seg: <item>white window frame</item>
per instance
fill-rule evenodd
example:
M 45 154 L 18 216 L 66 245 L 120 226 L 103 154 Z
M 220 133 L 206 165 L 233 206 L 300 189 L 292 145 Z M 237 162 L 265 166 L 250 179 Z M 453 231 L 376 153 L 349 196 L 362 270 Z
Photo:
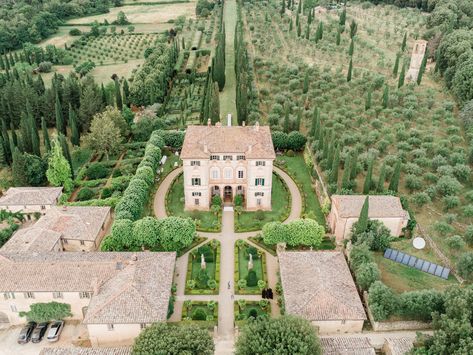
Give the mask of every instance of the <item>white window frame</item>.
M 256 161 L 256 166 L 265 166 L 265 163 L 267 162 L 263 161 Z
M 211 178 L 214 180 L 219 179 L 219 170 L 217 169 L 212 169 L 211 172 Z
M 108 325 L 107 323 L 107 327 L 108 331 L 113 331 L 114 329 L 114 324 L 113 323 L 109 323 Z
M 192 160 L 190 165 L 193 166 L 200 166 L 200 161 Z
M 82 299 L 90 299 L 91 297 L 91 293 L 89 292 L 79 292 L 79 297 Z
M 255 186 L 264 186 L 265 180 L 264 178 L 255 178 Z
M 238 170 L 238 179 L 243 179 L 244 177 L 244 171 L 242 170 Z
M 200 199 L 196 198 L 195 200 L 194 198 L 194 204 L 197 206 L 201 205 L 200 204 Z
M 225 168 L 224 171 L 224 179 L 227 179 L 228 180 L 233 178 L 233 169 L 229 168 Z
M 220 160 L 220 156 L 218 155 L 211 155 L 210 158 L 210 160 Z
M 223 160 L 227 161 L 226 160 L 232 161 L 233 160 L 233 156 L 231 155 L 223 155 Z
M 259 196 L 263 197 L 264 196 L 264 192 L 255 192 L 255 197 L 259 197 Z
M 23 295 L 24 293 L 24 298 L 27 299 L 34 299 L 35 297 L 34 298 L 34 293 L 32 292 L 24 292 Z
M 246 160 L 245 157 L 245 155 L 237 155 L 237 160 Z
M 62 299 L 63 297 L 63 293 L 61 292 L 53 292 L 53 299 Z
M 192 192 L 192 196 L 194 197 L 198 196 L 196 197 L 201 197 L 202 193 L 200 192 Z
M 201 181 L 200 177 L 196 177 L 198 178 L 192 178 L 191 181 L 192 186 L 201 186 Z

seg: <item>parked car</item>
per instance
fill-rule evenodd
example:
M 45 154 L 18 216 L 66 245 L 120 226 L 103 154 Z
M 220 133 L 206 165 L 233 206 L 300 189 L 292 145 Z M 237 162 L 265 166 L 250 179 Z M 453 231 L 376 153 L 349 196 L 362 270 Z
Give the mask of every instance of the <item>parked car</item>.
M 50 342 L 55 342 L 59 340 L 59 337 L 61 333 L 64 326 L 64 321 L 55 321 L 50 327 L 48 332 L 47 339 Z
M 34 343 L 36 343 L 40 342 L 43 338 L 45 334 L 49 324 L 48 322 L 44 322 L 37 325 L 34 330 L 31 337 L 31 341 Z
M 36 326 L 36 323 L 34 322 L 28 322 L 26 326 L 22 328 L 19 335 L 18 340 L 17 340 L 19 344 L 24 344 L 28 343 L 31 338 L 32 333 Z

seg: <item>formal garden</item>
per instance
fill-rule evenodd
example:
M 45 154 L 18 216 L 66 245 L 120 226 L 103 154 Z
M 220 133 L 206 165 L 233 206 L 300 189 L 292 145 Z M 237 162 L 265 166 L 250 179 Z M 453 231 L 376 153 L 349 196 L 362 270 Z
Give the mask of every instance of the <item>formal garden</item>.
M 235 272 L 234 276 L 235 288 L 235 293 L 244 295 L 247 294 L 261 294 L 262 290 L 267 287 L 267 275 L 266 256 L 263 252 L 240 239 L 236 241 L 234 249 L 235 261 Z
M 218 302 L 214 301 L 202 302 L 204 301 L 193 301 L 187 300 L 183 302 L 182 315 L 182 320 L 184 324 L 189 323 L 194 323 L 200 326 L 204 327 L 213 328 L 213 326 L 217 324 L 218 318 Z
M 184 191 L 183 174 L 180 174 L 174 181 L 167 193 L 166 198 L 166 207 L 167 215 L 186 217 L 190 217 L 195 221 L 197 229 L 200 231 L 209 232 L 217 232 L 221 230 L 221 205 L 214 208 L 210 211 L 200 211 L 196 210 L 192 211 L 184 211 Z
M 198 248 L 193 249 L 189 254 L 186 278 L 186 285 L 185 294 L 218 294 L 220 271 L 220 242 L 214 239 Z
M 245 232 L 261 230 L 264 225 L 265 224 L 272 221 L 284 221 L 289 215 L 291 211 L 291 196 L 285 183 L 277 174 L 273 173 L 271 197 L 272 207 L 271 211 L 245 211 L 241 205 L 242 201 L 235 199 L 235 216 L 234 223 L 236 232 Z
M 242 299 L 234 302 L 234 311 L 235 323 L 240 327 L 246 323 L 248 319 L 253 318 L 261 318 L 270 317 L 271 313 L 271 305 L 269 301 L 264 299 L 257 301 L 249 301 Z

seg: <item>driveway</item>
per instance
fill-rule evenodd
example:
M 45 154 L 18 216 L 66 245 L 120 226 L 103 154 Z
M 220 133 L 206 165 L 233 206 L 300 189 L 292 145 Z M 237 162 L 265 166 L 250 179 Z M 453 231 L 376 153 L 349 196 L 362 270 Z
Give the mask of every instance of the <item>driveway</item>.
M 7 329 L 0 330 L 0 355 L 38 355 L 43 348 L 48 347 L 71 347 L 73 339 L 77 339 L 78 336 L 86 331 L 86 327 L 83 325 L 71 323 L 66 323 L 66 324 L 61 334 L 59 341 L 55 343 L 49 343 L 45 338 L 39 343 L 35 344 L 30 342 L 23 345 L 17 344 L 17 338 L 22 327 L 20 326 L 11 327 Z

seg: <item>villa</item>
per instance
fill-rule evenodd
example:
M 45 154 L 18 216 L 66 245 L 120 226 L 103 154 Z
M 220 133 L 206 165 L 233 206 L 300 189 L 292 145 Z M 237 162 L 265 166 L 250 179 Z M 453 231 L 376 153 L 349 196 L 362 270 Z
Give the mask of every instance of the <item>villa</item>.
M 271 210 L 271 196 L 273 163 L 275 155 L 269 126 L 261 126 L 257 123 L 253 126 L 222 126 L 219 122 L 213 127 L 210 123 L 206 126 L 188 126 L 181 154 L 183 162 L 185 206 L 185 210 L 208 210 L 211 203 L 212 196 L 219 195 L 225 203 L 232 203 L 236 195 L 241 195 L 243 199 L 243 205 L 248 210 Z
M 56 205 L 62 192 L 62 187 L 13 187 L 8 189 L 4 195 L 0 199 L 0 210 L 4 209 L 13 212 L 21 212 L 27 215 L 27 218 L 31 218 L 32 215 L 36 213 L 45 214 L 48 209 Z

